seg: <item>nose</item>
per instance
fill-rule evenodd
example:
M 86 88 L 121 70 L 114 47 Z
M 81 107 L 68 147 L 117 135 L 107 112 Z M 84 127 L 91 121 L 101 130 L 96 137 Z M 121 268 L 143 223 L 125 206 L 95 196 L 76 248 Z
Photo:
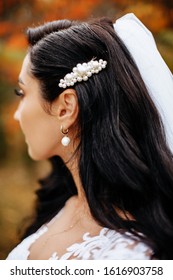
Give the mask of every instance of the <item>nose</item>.
M 19 115 L 19 110 L 17 109 L 14 114 L 14 116 L 13 116 L 16 121 L 19 121 L 20 113 Z

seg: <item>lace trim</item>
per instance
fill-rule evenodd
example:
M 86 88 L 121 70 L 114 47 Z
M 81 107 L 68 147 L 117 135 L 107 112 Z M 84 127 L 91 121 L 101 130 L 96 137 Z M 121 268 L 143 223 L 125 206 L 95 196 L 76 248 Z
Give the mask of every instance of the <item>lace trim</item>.
M 113 230 L 107 228 L 103 228 L 97 236 L 90 236 L 90 233 L 88 232 L 83 235 L 83 241 L 80 243 L 75 243 L 66 249 L 66 253 L 59 257 L 57 252 L 53 252 L 49 259 L 50 260 L 66 260 L 70 259 L 83 260 L 95 260 L 112 259 L 116 260 L 135 259 L 151 259 L 152 255 L 152 251 L 148 246 L 143 243 L 136 237 L 130 233 L 122 234 Z M 34 242 L 43 234 L 48 231 L 48 225 L 43 225 L 38 231 L 25 239 L 10 253 L 7 259 L 14 259 L 18 260 L 23 259 L 28 259 L 30 253 L 29 249 Z
M 59 258 L 57 252 L 54 252 L 48 260 L 67 260 L 72 257 L 77 260 L 92 260 L 115 259 L 119 260 L 128 259 L 150 259 L 152 255 L 152 250 L 148 246 L 141 242 L 140 242 L 138 238 L 133 236 L 131 233 L 122 234 L 115 231 L 107 228 L 103 228 L 97 236 L 90 236 L 90 233 L 85 233 L 83 236 L 83 242 L 74 244 L 67 248 L 67 252 Z

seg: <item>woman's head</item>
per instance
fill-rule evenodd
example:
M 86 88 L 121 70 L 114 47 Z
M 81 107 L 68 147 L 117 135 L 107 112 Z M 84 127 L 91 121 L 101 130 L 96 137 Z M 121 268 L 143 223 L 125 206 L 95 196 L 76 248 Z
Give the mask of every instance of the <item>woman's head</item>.
M 128 116 L 126 119 L 127 109 L 123 105 L 120 111 L 121 101 L 125 96 L 124 92 L 128 93 L 128 98 L 139 106 L 140 100 L 136 84 L 143 86 L 142 81 L 126 49 L 114 32 L 112 24 L 109 20 L 105 19 L 83 23 L 65 20 L 48 23 L 43 26 L 33 29 L 29 29 L 27 34 L 30 47 L 22 67 L 19 80 L 21 89 L 24 93 L 24 97 L 15 117 L 19 119 L 27 141 L 29 148 L 30 155 L 35 159 L 39 159 L 48 158 L 54 155 L 62 155 L 60 152 L 62 147 L 61 142 L 62 135 L 60 131 L 61 124 L 65 131 L 67 128 L 72 139 L 71 146 L 74 144 L 74 139 L 77 134 L 79 143 L 82 135 L 89 133 L 92 125 L 94 133 L 96 132 L 95 123 L 97 127 L 103 124 L 104 120 L 108 121 L 102 126 L 103 132 L 98 132 L 97 138 L 103 137 L 106 140 L 106 134 L 110 134 L 111 129 L 110 124 L 114 126 L 118 132 L 121 126 L 121 121 L 120 114 L 127 122 Z M 97 74 L 92 75 L 86 82 L 83 81 L 75 84 L 65 90 L 59 86 L 59 82 L 79 63 L 86 63 L 94 59 L 96 60 L 103 59 L 108 62 L 105 70 L 104 68 Z M 39 116 L 35 114 L 35 107 L 42 114 Z M 27 111 L 29 111 L 28 120 L 24 117 Z M 74 146 L 70 151 L 74 150 Z
M 163 205 L 166 201 L 171 204 L 169 200 L 170 194 L 168 190 L 172 193 L 172 158 L 169 150 L 166 145 L 159 115 L 150 97 L 138 70 L 126 47 L 115 33 L 111 21 L 104 19 L 81 23 L 67 20 L 51 22 L 37 28 L 28 30 L 29 51 L 23 67 L 30 70 L 22 70 L 21 74 L 30 71 L 26 79 L 31 79 L 29 83 L 34 104 L 31 104 L 27 120 L 33 117 L 30 127 L 32 141 L 38 140 L 39 145 L 35 146 L 35 152 L 40 151 L 41 156 L 34 156 L 38 159 L 51 157 L 57 155 L 64 159 L 65 155 L 73 153 L 77 147 L 80 153 L 79 166 L 80 176 L 86 197 L 93 216 L 100 224 L 112 228 L 134 229 L 147 235 L 153 247 L 160 242 L 160 231 L 156 232 L 155 227 L 161 229 L 157 221 L 162 221 L 162 229 L 166 226 L 166 220 L 170 218 L 170 213 L 166 213 Z M 101 70 L 98 74 L 93 74 L 87 81 L 77 82 L 72 86 L 65 89 L 59 87 L 59 82 L 79 63 L 87 63 L 93 59 L 97 60 L 102 59 L 107 62 L 106 68 Z M 61 125 L 69 131 L 69 135 L 72 140 L 68 148 L 62 148 L 61 140 L 62 136 L 60 129 Z M 134 221 L 123 220 L 115 209 L 119 209 L 125 213 L 129 212 L 134 217 Z M 39 114 L 31 113 L 35 107 Z M 165 241 L 163 237 L 161 247 L 165 247 Z M 20 104 L 25 104 L 25 97 Z M 154 220 L 154 228 L 152 224 Z
M 100 46 L 100 51 L 98 51 L 99 45 L 98 34 L 90 34 L 90 27 L 86 23 L 80 24 L 76 22 L 71 22 L 66 20 L 49 23 L 42 27 L 28 30 L 28 39 L 30 46 L 28 53 L 24 60 L 19 78 L 19 84 L 21 89 L 19 94 L 23 97 L 19 107 L 14 117 L 19 120 L 27 142 L 30 156 L 35 159 L 41 159 L 48 158 L 54 155 L 58 155 L 62 156 L 63 152 L 61 154 L 59 147 L 63 148 L 60 141 L 63 136 L 60 132 L 61 125 L 64 131 L 68 129 L 69 133 L 73 141 L 79 130 L 78 113 L 78 95 L 74 89 L 80 87 L 79 84 L 65 90 L 59 87 L 59 82 L 66 74 L 71 72 L 74 66 L 82 62 L 87 62 L 94 59 L 98 59 L 104 57 L 106 50 L 105 46 Z M 90 96 L 86 93 L 86 97 L 82 97 L 82 102 L 87 103 L 85 106 L 90 110 L 94 99 L 94 90 L 97 80 L 94 79 L 90 86 L 89 92 Z M 75 144 L 72 140 L 70 152 L 74 151 Z M 88 34 L 88 39 L 83 40 L 83 36 Z M 104 43 L 102 38 L 100 45 Z M 65 151 L 66 155 L 68 150 L 66 147 Z

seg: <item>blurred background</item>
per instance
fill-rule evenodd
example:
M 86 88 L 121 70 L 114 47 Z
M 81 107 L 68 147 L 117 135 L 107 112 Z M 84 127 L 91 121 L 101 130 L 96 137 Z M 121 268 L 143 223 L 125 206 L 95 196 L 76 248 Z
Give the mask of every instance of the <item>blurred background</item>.
M 0 259 L 5 259 L 8 253 L 15 245 L 19 240 L 19 236 L 27 221 L 33 214 L 35 199 L 34 191 L 40 187 L 37 182 L 38 178 L 44 177 L 50 170 L 48 162 L 34 162 L 27 156 L 27 148 L 22 134 L 19 127 L 18 123 L 13 120 L 13 115 L 17 105 L 18 101 L 13 93 L 16 86 L 21 64 L 26 52 L 27 46 L 24 35 L 25 29 L 29 26 L 37 25 L 44 22 L 52 20 L 65 18 L 82 20 L 93 17 L 108 16 L 113 20 L 129 12 L 134 12 L 152 32 L 155 38 L 159 49 L 162 55 L 172 72 L 173 72 L 173 1 L 165 0 L 149 1 L 117 0 L 31 0 L 26 1 L 20 0 L 0 0 Z

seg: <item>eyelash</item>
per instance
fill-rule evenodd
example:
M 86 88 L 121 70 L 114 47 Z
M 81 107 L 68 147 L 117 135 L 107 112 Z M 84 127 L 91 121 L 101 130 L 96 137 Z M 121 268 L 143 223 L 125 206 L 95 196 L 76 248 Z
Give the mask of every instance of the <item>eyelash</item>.
M 24 95 L 22 90 L 20 89 L 14 89 L 15 94 L 20 97 L 23 97 Z

